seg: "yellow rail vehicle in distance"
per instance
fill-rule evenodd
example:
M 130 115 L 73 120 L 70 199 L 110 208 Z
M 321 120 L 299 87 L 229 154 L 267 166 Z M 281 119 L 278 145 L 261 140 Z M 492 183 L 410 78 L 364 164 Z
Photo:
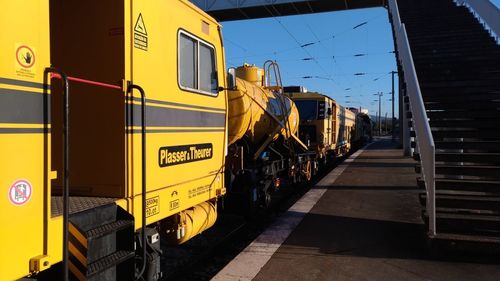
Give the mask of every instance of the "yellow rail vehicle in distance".
M 315 151 L 319 159 L 326 161 L 326 157 L 336 157 L 347 153 L 351 148 L 351 140 L 353 136 L 355 128 L 355 114 L 339 104 L 333 99 L 320 93 L 303 91 L 295 91 L 302 87 L 285 87 L 287 93 L 297 106 L 300 116 L 299 136 L 302 141 L 308 145 L 310 149 Z
M 187 0 L 163 1 L 96 1 L 55 0 L 13 1 L 1 0 L 0 22 L 5 26 L 16 27 L 0 31 L 0 145 L 1 164 L 0 184 L 5 196 L 0 196 L 0 212 L 10 215 L 1 217 L 0 247 L 5 254 L 0 257 L 0 280 L 13 280 L 31 275 L 41 277 L 52 274 L 60 261 L 72 277 L 77 280 L 106 278 L 125 280 L 134 276 L 134 259 L 137 254 L 139 272 L 144 272 L 145 258 L 142 249 L 159 246 L 156 226 L 160 221 L 162 231 L 172 243 L 182 243 L 212 225 L 216 218 L 216 199 L 224 194 L 224 158 L 227 140 L 227 103 L 225 89 L 224 52 L 219 24 Z M 59 272 L 48 279 L 57 280 L 63 277 Z M 108 266 L 97 270 L 95 265 L 104 263 Z M 112 239 L 113 235 L 124 239 Z

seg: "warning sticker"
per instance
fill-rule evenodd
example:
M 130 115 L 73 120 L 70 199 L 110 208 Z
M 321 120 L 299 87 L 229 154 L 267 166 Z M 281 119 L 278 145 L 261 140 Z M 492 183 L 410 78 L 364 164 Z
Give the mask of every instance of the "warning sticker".
M 30 183 L 26 180 L 18 180 L 12 184 L 9 190 L 9 194 L 8 194 L 10 202 L 15 205 L 19 206 L 23 205 L 27 202 L 28 202 L 31 197 L 32 193 L 32 187 Z
M 15 50 L 15 71 L 17 76 L 30 78 L 34 78 L 35 74 L 35 69 L 34 64 L 35 66 L 36 58 L 34 48 L 24 44 L 16 44 Z
M 146 199 L 146 217 L 149 217 L 155 215 L 159 213 L 159 196 L 157 196 L 150 198 Z
M 137 19 L 134 29 L 134 47 L 142 50 L 147 51 L 148 47 L 148 36 L 145 24 L 141 13 L 140 13 Z
M 188 192 L 188 198 L 192 198 L 203 194 L 209 191 L 210 189 L 210 185 L 204 185 L 206 186 L 201 186 L 196 188 L 190 189 Z

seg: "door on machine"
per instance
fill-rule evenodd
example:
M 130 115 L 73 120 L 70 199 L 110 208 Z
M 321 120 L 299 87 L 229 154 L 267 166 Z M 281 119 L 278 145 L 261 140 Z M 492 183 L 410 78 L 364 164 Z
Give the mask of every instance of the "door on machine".
M 153 222 L 205 201 L 215 198 L 223 186 L 223 162 L 225 153 L 226 99 L 224 91 L 219 91 L 218 87 L 224 85 L 224 73 L 223 52 L 218 24 L 187 0 L 165 1 L 134 1 L 130 18 L 131 32 L 130 52 L 133 56 L 128 66 L 130 70 L 130 81 L 144 89 L 146 94 L 146 130 L 147 138 L 146 153 L 147 163 L 146 167 L 148 202 L 155 202 L 153 207 L 146 210 L 148 223 Z M 140 169 L 141 153 L 140 147 L 141 141 L 140 97 L 137 91 L 129 96 L 127 124 L 128 128 L 129 166 L 129 181 L 136 201 L 141 193 Z M 140 209 L 135 209 L 134 213 L 139 213 Z

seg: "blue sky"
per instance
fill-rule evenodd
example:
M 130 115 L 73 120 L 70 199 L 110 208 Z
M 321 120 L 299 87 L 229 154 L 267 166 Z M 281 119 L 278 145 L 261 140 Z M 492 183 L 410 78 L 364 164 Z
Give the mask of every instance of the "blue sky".
M 305 15 L 227 22 L 222 22 L 228 67 L 249 63 L 261 66 L 268 59 L 276 60 L 280 65 L 284 85 L 304 85 L 308 90 L 321 92 L 335 99 L 343 105 L 367 108 L 373 116 L 378 110 L 378 97 L 374 96 L 377 92 L 383 92 L 382 103 L 382 116 L 391 114 L 390 100 L 391 78 L 389 72 L 396 69 L 393 40 L 386 9 L 382 8 L 364 9 Z M 500 6 L 500 0 L 494 0 L 495 5 Z M 361 72 L 365 75 L 354 75 Z
M 378 98 L 372 94 L 379 92 L 391 92 L 391 76 L 389 72 L 396 69 L 392 36 L 386 10 L 382 8 L 372 8 L 337 12 L 230 22 L 223 23 L 227 63 L 228 66 L 238 66 L 246 62 L 260 66 L 268 59 L 276 60 L 280 65 L 284 85 L 304 85 L 308 90 L 321 92 L 335 99 L 343 105 L 368 108 L 373 115 L 379 104 L 372 101 Z M 386 95 L 383 99 L 382 115 L 389 109 L 390 95 Z M 299 46 L 315 43 L 304 48 Z M 354 27 L 365 22 L 365 24 L 354 29 Z M 364 75 L 353 75 L 357 73 L 364 73 Z

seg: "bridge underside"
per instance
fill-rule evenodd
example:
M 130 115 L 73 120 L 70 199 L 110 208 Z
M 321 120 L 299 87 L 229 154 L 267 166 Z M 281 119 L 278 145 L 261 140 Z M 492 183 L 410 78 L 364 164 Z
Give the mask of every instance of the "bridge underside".
M 324 12 L 363 8 L 380 7 L 386 5 L 387 0 L 277 0 L 273 1 L 259 0 L 236 1 L 222 0 L 190 0 L 194 3 L 207 12 L 219 21 L 226 21 L 250 19 L 278 16 L 296 15 L 303 14 Z

